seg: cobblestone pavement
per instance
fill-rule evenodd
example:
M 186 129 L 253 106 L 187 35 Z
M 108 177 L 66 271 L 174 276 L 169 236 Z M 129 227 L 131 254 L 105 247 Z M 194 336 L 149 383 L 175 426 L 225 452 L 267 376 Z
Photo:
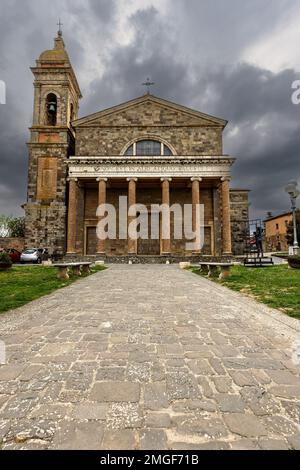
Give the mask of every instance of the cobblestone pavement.
M 0 316 L 1 338 L 6 343 L 8 364 L 0 366 L 0 437 L 3 449 L 258 449 L 300 449 L 299 367 L 291 360 L 293 340 L 300 338 L 296 320 L 285 320 L 284 316 L 207 280 L 173 266 L 134 266 L 114 266 L 32 303 L 14 312 Z

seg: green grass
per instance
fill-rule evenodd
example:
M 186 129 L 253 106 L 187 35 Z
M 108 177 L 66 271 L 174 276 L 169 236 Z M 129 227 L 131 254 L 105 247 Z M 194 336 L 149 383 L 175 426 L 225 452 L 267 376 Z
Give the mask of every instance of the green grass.
M 213 280 L 231 289 L 254 298 L 259 301 L 264 303 L 273 308 L 278 309 L 292 317 L 300 318 L 300 270 L 296 270 L 288 269 L 288 265 L 281 265 L 272 267 L 260 268 L 246 268 L 243 266 L 235 266 L 231 268 L 231 277 L 224 280 L 219 280 L 216 276 Z M 192 271 L 198 274 L 202 275 L 199 268 L 192 267 Z
M 57 268 L 40 266 L 23 266 L 19 267 L 15 266 L 6 271 L 0 271 L 0 313 L 20 307 L 31 301 L 39 298 L 56 290 L 67 286 L 78 280 L 78 277 L 72 276 L 67 280 L 61 280 L 57 279 Z M 102 270 L 106 268 L 102 266 L 92 267 L 91 272 L 94 273 Z M 84 275 L 81 278 L 88 276 Z

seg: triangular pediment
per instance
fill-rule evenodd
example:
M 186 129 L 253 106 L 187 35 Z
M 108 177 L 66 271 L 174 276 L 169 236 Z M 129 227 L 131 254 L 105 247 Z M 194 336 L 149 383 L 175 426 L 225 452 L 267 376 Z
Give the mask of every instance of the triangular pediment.
M 227 123 L 225 120 L 211 116 L 151 95 L 145 95 L 143 96 L 119 105 L 79 119 L 73 122 L 73 127 L 81 127 L 116 126 L 120 127 L 125 126 L 212 126 L 225 127 Z

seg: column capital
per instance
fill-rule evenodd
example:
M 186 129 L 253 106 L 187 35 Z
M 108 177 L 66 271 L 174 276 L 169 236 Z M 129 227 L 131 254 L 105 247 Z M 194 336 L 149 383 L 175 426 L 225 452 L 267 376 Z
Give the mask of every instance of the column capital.
M 75 181 L 73 182 L 78 182 L 78 178 L 72 177 L 68 177 L 67 180 L 68 182 Z
M 99 177 L 95 179 L 97 180 L 95 181 L 99 182 L 102 181 L 107 182 L 108 180 L 108 178 L 103 177 Z
M 129 182 L 132 181 L 137 182 L 138 180 L 138 178 L 134 177 L 129 177 L 125 179 L 127 180 L 125 181 Z
M 160 178 L 161 182 L 167 181 L 170 182 L 172 181 L 172 178 L 170 177 L 162 177 Z
M 231 177 L 229 176 L 223 176 L 222 178 L 221 176 L 221 181 L 224 182 L 226 181 L 229 182 L 231 181 Z
M 203 178 L 201 177 L 191 177 L 191 180 L 192 182 L 197 181 L 202 182 L 203 180 Z

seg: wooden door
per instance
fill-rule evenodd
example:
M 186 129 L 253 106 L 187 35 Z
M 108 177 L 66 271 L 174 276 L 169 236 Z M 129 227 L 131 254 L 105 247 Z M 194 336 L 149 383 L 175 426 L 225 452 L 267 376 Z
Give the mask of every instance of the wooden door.
M 151 255 L 155 256 L 156 255 L 160 255 L 160 239 L 151 239 L 151 214 L 149 210 L 148 215 L 148 239 L 138 239 L 138 254 L 141 255 Z
M 95 255 L 97 251 L 97 242 L 96 227 L 87 227 L 86 230 L 86 254 L 89 255 Z

